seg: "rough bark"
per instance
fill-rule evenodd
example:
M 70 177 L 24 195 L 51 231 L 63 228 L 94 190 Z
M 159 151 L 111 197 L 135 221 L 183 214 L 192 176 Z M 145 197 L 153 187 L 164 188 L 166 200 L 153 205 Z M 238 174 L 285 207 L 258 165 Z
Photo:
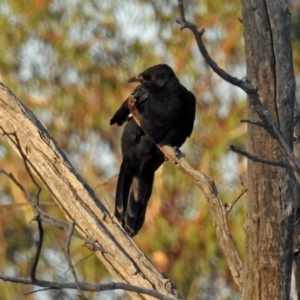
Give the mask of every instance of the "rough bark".
M 209 205 L 219 244 L 220 247 L 225 257 L 234 280 L 240 289 L 242 288 L 243 270 L 243 266 L 232 237 L 227 220 L 227 213 L 231 210 L 233 203 L 224 205 L 223 204 L 218 194 L 217 188 L 213 180 L 200 171 L 192 168 L 183 157 L 179 158 L 173 147 L 165 145 L 163 146 L 157 145 L 169 161 L 173 163 L 201 189 L 206 197 Z M 132 115 L 138 125 L 141 126 L 141 118 L 135 103 L 136 101 L 132 95 L 129 99 L 129 108 Z
M 291 285 L 291 291 L 290 296 L 291 300 L 296 300 L 300 299 L 300 286 L 299 288 L 300 278 L 299 258 L 300 248 L 300 183 L 295 181 L 294 192 L 294 249 L 294 256 L 292 276 Z M 296 123 L 294 129 L 294 137 L 296 140 L 294 144 L 294 154 L 299 160 L 300 156 L 300 117 L 298 108 L 296 100 L 295 111 L 295 117 Z
M 63 211 L 67 218 L 75 222 L 75 230 L 86 238 L 96 241 L 104 250 L 95 252 L 107 269 L 118 281 L 145 288 L 154 289 L 162 294 L 167 295 L 175 299 L 179 299 L 178 291 L 172 283 L 154 268 L 152 264 L 135 245 L 119 225 L 117 221 L 103 204 L 98 200 L 93 191 L 84 181 L 69 162 L 47 130 L 28 108 L 21 103 L 8 89 L 4 84 L 0 82 L 0 132 L 16 151 L 25 155 L 27 163 L 30 167 L 51 193 L 53 198 Z M 131 293 L 133 299 L 152 299 L 152 297 L 139 294 Z
M 292 259 L 293 261 L 293 217 L 292 213 L 293 199 L 293 177 L 290 171 L 283 168 L 248 161 L 248 209 L 245 227 L 247 236 L 247 249 L 245 263 L 245 277 L 243 289 L 243 299 L 289 299 Z M 258 89 L 260 99 L 271 114 L 273 121 L 279 128 L 289 146 L 293 146 L 293 115 L 295 96 L 295 82 L 292 61 L 290 26 L 290 15 L 287 1 L 273 0 L 242 0 L 242 7 L 247 67 L 247 77 Z M 286 162 L 286 159 L 273 138 L 262 128 L 248 124 L 248 151 L 256 156 L 269 160 Z M 248 108 L 249 119 L 257 121 L 257 116 L 250 104 Z

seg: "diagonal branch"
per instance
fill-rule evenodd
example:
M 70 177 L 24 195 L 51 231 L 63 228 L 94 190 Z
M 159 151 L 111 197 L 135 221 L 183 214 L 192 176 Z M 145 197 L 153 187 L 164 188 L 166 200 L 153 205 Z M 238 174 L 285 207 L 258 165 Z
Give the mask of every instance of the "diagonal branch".
M 115 279 L 121 282 L 153 290 L 174 299 L 181 299 L 180 293 L 174 284 L 154 267 L 150 260 L 146 258 L 130 238 L 126 234 L 110 211 L 96 196 L 94 192 L 78 173 L 58 146 L 56 142 L 41 122 L 35 116 L 4 84 L 0 81 L 0 126 L 3 137 L 22 158 L 19 147 L 26 156 L 26 160 L 31 171 L 45 186 L 51 194 L 53 199 L 59 206 L 68 220 L 76 220 L 76 232 L 88 240 L 95 241 L 105 249 L 96 249 L 95 254 L 102 262 Z M 151 299 L 151 296 L 134 294 L 134 299 Z M 18 146 L 10 134 L 16 133 L 19 141 Z
M 294 172 L 296 178 L 299 183 L 300 183 L 300 163 L 289 146 L 286 142 L 280 131 L 276 125 L 272 121 L 271 117 L 269 113 L 264 107 L 260 100 L 257 92 L 248 97 L 251 104 L 255 110 L 261 120 L 266 127 L 266 129 L 270 135 L 271 136 L 276 140 L 279 146 L 283 152 L 286 156 L 290 165 Z
M 26 170 L 35 186 L 37 187 L 37 191 L 36 195 L 37 205 L 39 202 L 39 196 L 42 190 L 42 189 L 35 179 L 30 167 L 30 162 L 27 158 L 22 148 L 18 137 L 16 133 L 16 132 L 11 133 L 7 133 L 3 128 L 1 125 L 0 128 L 4 136 L 8 136 L 11 142 L 14 143 L 20 154 L 22 158 Z
M 67 261 L 70 269 L 74 278 L 75 282 L 75 283 L 80 294 L 81 299 L 87 300 L 86 296 L 84 294 L 78 281 L 78 278 L 74 267 L 70 256 L 70 245 L 72 237 L 74 231 L 75 223 L 72 222 L 68 231 L 67 238 L 65 246 L 65 252 Z
M 38 211 L 39 217 L 41 220 L 43 222 L 53 226 L 61 230 L 65 231 L 69 230 L 68 229 L 69 222 L 67 221 L 59 220 L 49 216 L 37 205 L 37 201 L 31 197 L 24 187 L 21 184 L 14 176 L 13 174 L 9 173 L 3 169 L 0 169 L 0 174 L 4 174 L 14 182 L 24 194 L 27 199 L 34 208 Z M 103 248 L 100 244 L 94 241 L 83 236 L 76 232 L 74 232 L 73 235 L 85 241 L 87 247 L 93 250 L 94 251 L 100 251 L 104 253 L 111 254 Z
M 180 30 L 187 28 L 192 31 L 195 37 L 199 50 L 206 62 L 213 70 L 217 74 L 223 79 L 228 82 L 243 89 L 247 94 L 251 94 L 256 91 L 251 82 L 246 79 L 242 80 L 232 76 L 219 67 L 216 62 L 212 59 L 207 50 L 202 40 L 202 37 L 205 31 L 205 29 L 198 30 L 195 24 L 190 22 L 186 20 L 184 7 L 183 0 L 178 0 L 178 4 L 180 11 L 180 17 L 176 18 L 176 22 L 180 25 Z
M 171 146 L 164 146 L 156 145 L 172 163 L 173 163 L 199 187 L 204 193 L 209 204 L 214 224 L 216 228 L 216 232 L 220 246 L 226 258 L 233 277 L 239 288 L 242 286 L 242 282 L 243 266 L 238 253 L 233 242 L 232 236 L 229 228 L 226 216 L 227 216 L 227 212 L 218 195 L 217 189 L 213 180 L 205 175 L 205 174 L 192 168 L 187 162 L 184 157 L 178 158 L 177 152 Z M 130 96 L 128 103 L 129 108 L 134 119 L 140 127 L 141 124 L 141 118 L 135 104 L 136 100 L 133 96 Z
M 236 86 L 241 88 L 249 96 L 248 100 L 255 110 L 261 121 L 260 125 L 264 124 L 263 125 L 268 132 L 277 142 L 279 146 L 285 155 L 294 172 L 296 180 L 300 183 L 300 162 L 294 155 L 292 150 L 286 142 L 280 131 L 276 125 L 272 121 L 271 117 L 269 113 L 264 107 L 259 97 L 258 90 L 246 77 L 244 80 L 242 80 L 232 76 L 220 68 L 214 60 L 210 56 L 202 40 L 202 37 L 205 31 L 204 29 L 198 30 L 195 24 L 190 22 L 186 20 L 184 8 L 183 0 L 178 0 L 178 4 L 180 11 L 181 17 L 176 19 L 176 22 L 181 25 L 181 30 L 187 28 L 191 30 L 195 37 L 199 50 L 207 64 L 211 67 L 213 71 L 226 81 Z
M 226 209 L 227 214 L 228 214 L 239 200 L 247 191 L 247 189 L 245 186 L 240 192 L 236 198 L 231 203 L 227 203 L 224 205 Z

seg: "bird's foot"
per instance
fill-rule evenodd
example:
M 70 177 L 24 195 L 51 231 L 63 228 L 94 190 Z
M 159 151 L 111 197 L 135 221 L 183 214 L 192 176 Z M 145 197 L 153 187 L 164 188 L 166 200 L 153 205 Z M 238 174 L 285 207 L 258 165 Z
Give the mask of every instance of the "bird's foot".
M 181 151 L 179 148 L 180 147 L 174 146 L 173 148 L 175 152 L 177 160 L 178 159 L 180 159 L 185 157 L 185 154 L 182 152 Z
M 124 222 L 122 225 L 124 229 L 130 238 L 133 238 L 136 234 L 137 236 L 138 231 L 136 231 L 132 228 L 129 226 Z

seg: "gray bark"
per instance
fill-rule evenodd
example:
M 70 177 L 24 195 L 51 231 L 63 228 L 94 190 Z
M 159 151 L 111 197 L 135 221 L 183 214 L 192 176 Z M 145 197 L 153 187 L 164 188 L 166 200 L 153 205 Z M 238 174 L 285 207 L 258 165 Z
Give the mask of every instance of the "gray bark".
M 248 209 L 245 227 L 247 236 L 247 250 L 246 254 L 243 293 L 243 299 L 289 299 L 293 256 L 293 184 L 294 180 L 291 172 L 283 168 L 248 161 Z M 295 93 L 295 82 L 293 69 L 291 45 L 290 14 L 287 1 L 273 0 L 242 0 L 242 6 L 247 68 L 247 77 L 258 89 L 260 99 L 271 114 L 273 121 L 279 128 L 289 146 L 293 148 L 293 124 Z M 248 151 L 252 154 L 269 160 L 287 162 L 276 141 L 262 128 L 248 124 Z M 249 119 L 254 120 L 259 119 L 250 104 L 248 108 Z

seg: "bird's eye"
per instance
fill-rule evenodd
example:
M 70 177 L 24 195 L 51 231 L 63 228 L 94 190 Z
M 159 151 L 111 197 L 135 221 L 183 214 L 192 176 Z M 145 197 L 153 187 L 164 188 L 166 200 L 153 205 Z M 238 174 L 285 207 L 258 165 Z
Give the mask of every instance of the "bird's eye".
M 153 75 L 150 79 L 151 81 L 155 81 L 156 79 L 155 75 L 154 77 Z

